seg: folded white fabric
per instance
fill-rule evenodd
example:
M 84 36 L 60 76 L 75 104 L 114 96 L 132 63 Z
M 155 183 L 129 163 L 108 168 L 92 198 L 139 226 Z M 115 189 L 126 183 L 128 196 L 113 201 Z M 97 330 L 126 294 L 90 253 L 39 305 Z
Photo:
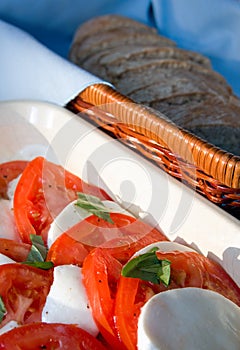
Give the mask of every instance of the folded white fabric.
M 106 83 L 93 75 L 83 70 L 54 53 L 25 32 L 5 22 L 0 21 L 0 75 L 1 79 L 0 90 L 0 101 L 6 100 L 27 99 L 46 101 L 62 105 L 68 102 L 88 86 L 98 83 Z

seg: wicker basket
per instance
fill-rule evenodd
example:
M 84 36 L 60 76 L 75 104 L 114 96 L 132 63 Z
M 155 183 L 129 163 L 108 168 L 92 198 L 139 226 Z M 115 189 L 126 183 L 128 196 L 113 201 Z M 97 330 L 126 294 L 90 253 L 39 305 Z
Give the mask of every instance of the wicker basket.
M 103 130 L 138 152 L 159 166 L 172 176 L 180 180 L 190 186 L 213 202 L 227 210 L 234 212 L 240 208 L 240 157 L 234 155 L 224 151 L 206 142 L 185 130 L 179 128 L 160 113 L 147 107 L 136 103 L 119 93 L 109 86 L 104 84 L 97 84 L 88 87 L 82 92 L 77 97 L 67 104 L 66 108 L 77 114 L 81 112 L 80 116 L 97 125 Z

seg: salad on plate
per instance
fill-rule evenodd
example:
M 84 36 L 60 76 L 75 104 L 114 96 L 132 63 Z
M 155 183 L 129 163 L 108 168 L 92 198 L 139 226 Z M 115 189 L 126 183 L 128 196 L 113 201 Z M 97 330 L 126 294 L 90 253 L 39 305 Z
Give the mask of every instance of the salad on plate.
M 0 164 L 0 349 L 118 349 L 122 350 L 169 349 L 240 349 L 240 288 L 220 264 L 191 247 L 171 241 L 160 229 L 152 226 L 122 207 L 105 190 L 84 181 L 78 176 L 41 156 L 28 161 L 14 160 Z

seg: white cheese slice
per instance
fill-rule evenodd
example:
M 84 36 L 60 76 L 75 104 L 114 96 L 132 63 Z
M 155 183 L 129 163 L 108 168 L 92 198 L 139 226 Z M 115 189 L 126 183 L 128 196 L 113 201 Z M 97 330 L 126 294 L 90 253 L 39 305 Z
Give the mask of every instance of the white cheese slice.
M 61 212 L 55 219 L 51 225 L 48 234 L 48 239 L 47 243 L 49 249 L 54 242 L 62 233 L 66 231 L 79 222 L 92 215 L 92 214 L 81 208 L 75 205 L 77 201 L 73 201 L 64 208 Z M 117 203 L 112 201 L 107 200 L 102 202 L 111 212 L 120 213 L 131 216 L 133 215 L 124 209 Z
M 16 188 L 19 181 L 21 177 L 21 173 L 18 177 L 9 182 L 7 191 L 7 195 L 11 203 L 12 208 L 13 206 L 13 201 Z
M 195 288 L 181 288 L 160 293 L 151 298 L 143 307 L 141 311 L 138 323 L 138 350 L 177 350 L 191 350 L 195 349 L 202 350 L 240 350 L 240 308 L 232 302 L 218 293 L 207 290 Z
M 6 324 L 1 328 L 0 329 L 0 335 L 9 331 L 19 326 L 17 322 L 13 320 L 11 321 Z
M 155 242 L 148 245 L 136 252 L 132 257 L 147 253 L 148 252 L 152 249 L 156 247 L 161 251 L 164 252 L 179 251 L 183 251 L 196 252 L 196 250 L 182 244 L 176 242 L 166 241 L 158 241 L 160 242 Z
M 15 263 L 15 261 L 7 256 L 3 254 L 0 253 L 0 265 L 8 264 L 11 263 Z
M 0 238 L 4 238 L 11 239 L 16 241 L 20 241 L 19 233 L 18 232 L 15 224 L 13 212 L 11 202 L 10 200 L 2 199 L 0 199 Z
M 85 288 L 82 282 L 82 277 L 81 268 L 73 265 L 62 265 L 54 268 L 54 279 L 44 307 L 42 313 L 42 321 L 44 322 L 51 323 L 58 322 L 66 324 L 76 324 L 90 333 L 95 336 L 98 334 L 98 329 L 93 319 L 91 310 L 89 306 Z

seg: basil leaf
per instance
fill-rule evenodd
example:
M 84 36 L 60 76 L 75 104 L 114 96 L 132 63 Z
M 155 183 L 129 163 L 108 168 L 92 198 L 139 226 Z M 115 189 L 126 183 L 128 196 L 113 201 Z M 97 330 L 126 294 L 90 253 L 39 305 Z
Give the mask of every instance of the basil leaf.
M 54 266 L 53 262 L 49 261 L 45 261 L 41 262 L 37 261 L 34 262 L 26 261 L 22 263 L 25 264 L 29 266 L 31 266 L 42 269 L 46 270 L 50 269 Z
M 75 205 L 80 207 L 90 213 L 108 222 L 113 224 L 113 221 L 110 216 L 110 212 L 109 210 L 102 202 L 98 197 L 91 195 L 86 194 L 79 192 L 78 193 L 78 197 L 77 201 Z
M 30 238 L 32 242 L 32 245 L 29 253 L 26 260 L 23 264 L 47 270 L 48 269 L 52 268 L 54 266 L 52 262 L 48 261 L 45 261 L 47 254 L 47 249 L 45 246 L 41 236 L 35 235 L 30 235 Z
M 170 282 L 171 268 L 171 262 L 169 260 L 165 259 L 166 260 L 161 260 L 162 264 L 162 272 L 160 269 L 158 272 L 158 276 L 160 281 L 166 286 L 168 286 Z
M 35 235 L 30 235 L 31 243 L 32 241 L 32 246 L 30 251 L 27 257 L 26 261 L 29 262 L 34 262 L 38 261 L 39 262 L 43 262 L 45 259 L 47 254 L 47 250 L 45 246 L 41 236 Z
M 170 281 L 170 275 L 171 271 L 170 266 L 170 261 L 166 260 L 159 260 L 155 253 L 158 248 L 154 248 L 154 249 L 147 253 L 143 254 L 131 259 L 122 269 L 122 275 L 126 277 L 138 278 L 144 280 L 149 281 L 158 285 L 161 281 L 165 286 L 168 286 Z
M 4 303 L 1 296 L 0 297 L 0 321 L 1 323 L 3 319 L 7 312 L 6 308 L 5 307 Z

